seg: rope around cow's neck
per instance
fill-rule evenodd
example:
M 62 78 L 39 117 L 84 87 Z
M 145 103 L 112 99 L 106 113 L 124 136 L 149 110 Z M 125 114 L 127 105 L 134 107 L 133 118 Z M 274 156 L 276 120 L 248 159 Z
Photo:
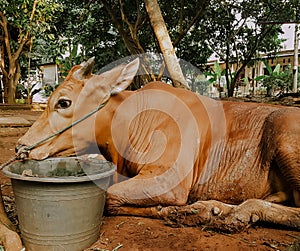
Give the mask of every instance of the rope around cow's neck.
M 57 136 L 71 128 L 89 117 L 100 110 L 101 109 L 106 105 L 108 101 L 106 101 L 100 105 L 95 109 L 90 112 L 81 118 L 75 121 L 66 127 L 47 137 L 41 140 L 30 146 L 27 146 L 21 149 L 19 152 L 15 154 L 15 156 L 0 166 L 0 170 L 1 170 L 6 166 L 12 163 L 17 160 L 25 159 L 27 156 L 30 150 L 31 150 L 51 139 Z

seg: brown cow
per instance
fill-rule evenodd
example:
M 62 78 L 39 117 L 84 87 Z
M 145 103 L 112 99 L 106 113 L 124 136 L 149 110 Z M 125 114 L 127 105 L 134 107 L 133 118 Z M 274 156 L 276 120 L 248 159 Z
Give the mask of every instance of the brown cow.
M 177 89 L 160 82 L 150 83 L 136 92 L 124 91 L 131 82 L 138 69 L 138 59 L 126 65 L 121 65 L 100 75 L 91 74 L 93 59 L 81 66 L 77 66 L 72 69 L 66 79 L 51 96 L 46 110 L 30 129 L 19 141 L 20 145 L 29 146 L 67 126 L 73 121 L 87 114 L 99 105 L 108 101 L 105 107 L 70 129 L 32 149 L 29 153 L 29 158 L 42 159 L 52 156 L 67 156 L 100 151 L 109 160 L 116 164 L 118 172 L 121 176 L 130 178 L 110 186 L 107 192 L 106 208 L 108 213 L 115 215 L 122 214 L 163 218 L 173 224 L 200 225 L 227 230 L 240 230 L 258 221 L 266 221 L 291 227 L 300 228 L 299 192 L 300 188 L 300 109 L 245 103 L 223 102 L 213 100 L 182 89 Z

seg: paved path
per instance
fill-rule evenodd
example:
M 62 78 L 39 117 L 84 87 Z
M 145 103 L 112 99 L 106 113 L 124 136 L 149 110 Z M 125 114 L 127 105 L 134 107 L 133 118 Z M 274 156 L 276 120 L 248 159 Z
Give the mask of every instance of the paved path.
M 20 110 L 1 110 L 0 108 L 0 127 L 30 127 L 34 122 L 39 117 L 41 113 L 40 111 Z
M 32 124 L 33 123 L 24 118 L 16 116 L 15 117 L 9 116 L 11 117 L 0 117 L 0 127 L 22 127 L 31 126 Z

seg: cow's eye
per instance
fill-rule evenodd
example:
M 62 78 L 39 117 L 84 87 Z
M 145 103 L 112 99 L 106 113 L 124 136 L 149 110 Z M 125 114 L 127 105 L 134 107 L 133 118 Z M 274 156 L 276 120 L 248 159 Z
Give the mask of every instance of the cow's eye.
M 56 109 L 65 109 L 71 106 L 72 102 L 71 100 L 65 98 L 61 98 L 61 100 L 60 98 L 55 106 Z

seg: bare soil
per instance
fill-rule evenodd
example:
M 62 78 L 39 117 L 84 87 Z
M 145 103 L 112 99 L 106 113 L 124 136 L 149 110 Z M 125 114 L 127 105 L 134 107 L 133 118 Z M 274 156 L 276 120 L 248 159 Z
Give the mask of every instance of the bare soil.
M 185 250 L 244 250 L 300 250 L 300 232 L 287 229 L 281 229 L 276 226 L 266 226 L 258 225 L 241 233 L 235 234 L 225 234 L 209 231 L 204 228 L 199 227 L 173 228 L 166 226 L 162 220 L 128 216 L 104 216 L 103 222 L 97 242 L 85 250 Z M 15 127 L 0 127 L 0 164 L 10 159 L 14 154 L 14 148 L 17 141 L 29 128 Z M 0 173 L 1 188 L 3 193 L 6 209 L 10 218 L 13 220 L 14 224 L 18 224 L 15 213 L 14 200 L 10 179 Z M 0 110 L 0 116 L 21 116 L 29 120 L 34 120 L 41 113 L 28 110 L 19 110 L 13 111 L 5 110 Z

